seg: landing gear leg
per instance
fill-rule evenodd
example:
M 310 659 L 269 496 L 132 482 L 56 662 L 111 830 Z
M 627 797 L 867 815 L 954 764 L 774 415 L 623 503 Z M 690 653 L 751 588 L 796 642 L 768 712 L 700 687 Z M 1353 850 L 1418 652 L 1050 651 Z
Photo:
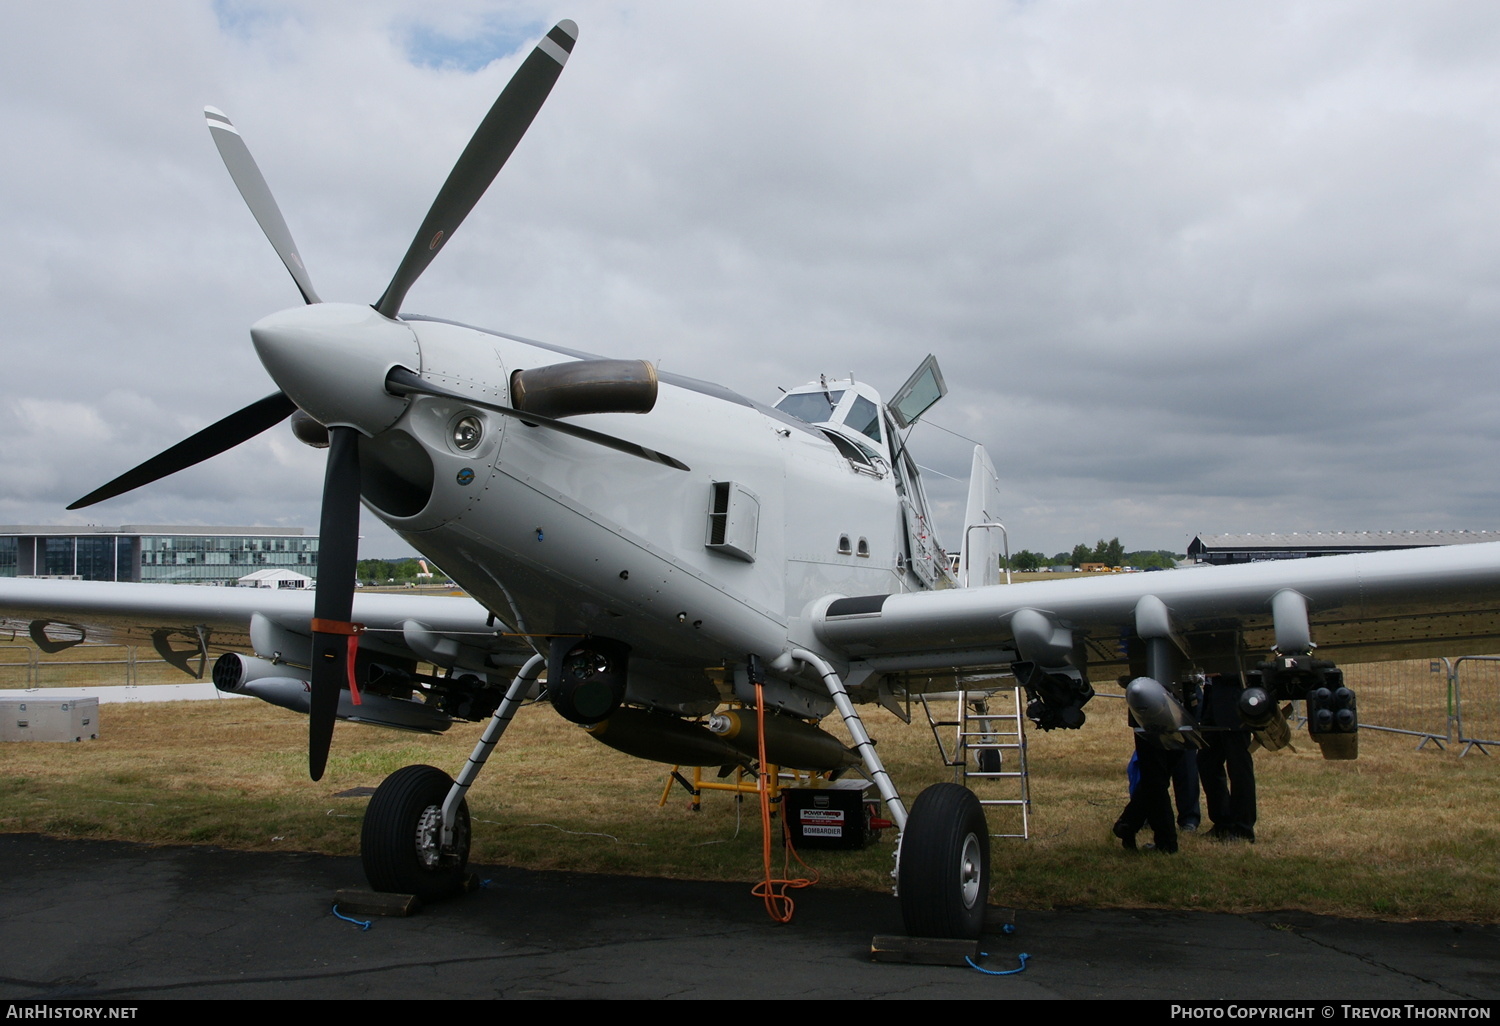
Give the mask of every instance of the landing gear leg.
M 949 782 L 930 786 L 917 797 L 901 839 L 898 866 L 898 889 L 906 932 L 913 936 L 973 939 L 982 932 L 990 879 L 988 827 L 982 805 L 971 790 Z
M 799 648 L 791 654 L 819 671 L 865 762 L 867 773 L 877 786 L 900 833 L 895 874 L 906 930 L 912 936 L 971 939 L 981 936 L 989 890 L 989 831 L 983 808 L 973 791 L 952 783 L 935 784 L 920 793 L 909 817 L 835 670 L 815 654 Z
M 805 649 L 796 649 L 791 652 L 792 657 L 813 667 L 820 675 L 854 742 L 854 747 L 862 759 L 868 778 L 873 782 L 885 803 L 891 819 L 899 830 L 904 830 L 907 820 L 907 811 L 857 713 L 838 674 L 824 659 Z
M 368 881 L 375 891 L 413 894 L 426 900 L 448 896 L 462 888 L 470 846 L 470 825 L 465 796 L 546 661 L 538 655 L 527 662 L 517 674 L 456 782 L 432 766 L 407 766 L 388 777 L 373 796 L 365 815 L 361 839 L 361 857 Z
M 790 653 L 819 672 L 854 741 L 901 834 L 896 874 L 906 932 L 914 936 L 973 939 L 981 936 L 989 889 L 989 830 L 983 808 L 975 793 L 951 782 L 933 785 L 919 795 L 909 816 L 884 769 L 838 675 L 825 660 L 802 648 Z

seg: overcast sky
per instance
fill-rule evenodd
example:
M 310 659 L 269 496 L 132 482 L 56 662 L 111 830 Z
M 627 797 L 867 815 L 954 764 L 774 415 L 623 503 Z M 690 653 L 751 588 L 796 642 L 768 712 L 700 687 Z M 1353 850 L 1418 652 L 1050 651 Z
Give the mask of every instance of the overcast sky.
M 323 458 L 278 428 L 233 453 L 130 496 L 67 515 L 66 503 L 213 420 L 275 390 L 249 345 L 247 325 L 299 297 L 225 173 L 200 113 L 210 103 L 234 118 L 264 171 L 324 299 L 375 301 L 467 137 L 536 39 L 559 17 L 577 20 L 581 37 L 556 89 L 496 184 L 412 292 L 405 308 L 712 379 L 764 401 L 812 377 L 852 373 L 888 393 L 931 351 L 951 385 L 932 422 L 986 444 L 1000 474 L 1012 547 L 1056 551 L 1117 534 L 1128 549 L 1183 548 L 1195 532 L 1499 528 L 1500 7 L 1488 2 L 1384 2 L 670 3 L 153 3 L 9 4 L 0 45 L 0 289 L 6 374 L 0 400 L 0 522 L 261 524 L 316 527 Z M 924 467 L 966 479 L 969 442 L 923 424 L 910 443 Z M 928 489 L 948 510 L 944 539 L 956 549 L 963 486 L 931 474 Z M 410 551 L 367 513 L 365 555 Z

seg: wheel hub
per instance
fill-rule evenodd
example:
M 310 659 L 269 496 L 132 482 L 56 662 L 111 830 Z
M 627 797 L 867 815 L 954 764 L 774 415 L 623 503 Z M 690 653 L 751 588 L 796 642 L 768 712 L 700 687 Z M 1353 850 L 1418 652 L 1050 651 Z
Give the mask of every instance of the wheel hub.
M 960 858 L 959 872 L 960 892 L 965 908 L 973 908 L 979 897 L 982 874 L 982 857 L 979 839 L 975 834 L 969 833 L 965 839 Z
M 423 865 L 430 870 L 436 868 L 441 861 L 442 853 L 440 842 L 442 823 L 442 811 L 439 805 L 430 805 L 424 810 L 417 823 L 415 842 L 416 854 Z

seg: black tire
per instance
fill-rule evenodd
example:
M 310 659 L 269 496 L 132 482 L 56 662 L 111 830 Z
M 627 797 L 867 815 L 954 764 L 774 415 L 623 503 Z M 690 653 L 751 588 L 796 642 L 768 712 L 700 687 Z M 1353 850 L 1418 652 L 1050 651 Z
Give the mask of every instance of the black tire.
M 988 826 L 982 805 L 972 791 L 949 782 L 929 786 L 916 798 L 901 839 L 898 886 L 905 929 L 910 936 L 974 939 L 981 935 L 990 882 Z
M 980 749 L 978 753 L 978 767 L 980 772 L 991 773 L 1001 772 L 1002 766 L 1002 759 L 1000 751 L 996 749 Z
M 459 806 L 452 852 L 438 851 L 442 804 L 453 782 L 445 772 L 427 765 L 406 766 L 387 777 L 371 798 L 364 817 L 361 840 L 361 857 L 369 885 L 377 892 L 412 894 L 424 900 L 434 900 L 459 892 L 464 882 L 470 846 L 470 820 L 466 801 Z

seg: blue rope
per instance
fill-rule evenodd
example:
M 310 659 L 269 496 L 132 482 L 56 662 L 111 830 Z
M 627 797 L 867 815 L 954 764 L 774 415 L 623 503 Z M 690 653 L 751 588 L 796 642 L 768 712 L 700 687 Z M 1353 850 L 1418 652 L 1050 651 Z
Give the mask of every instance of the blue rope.
M 373 921 L 363 921 L 352 918 L 339 912 L 338 905 L 334 904 L 332 908 L 332 914 L 339 919 L 352 923 L 361 927 L 362 931 L 368 931 L 371 927 Z
M 1023 952 L 1018 955 L 1020 965 L 1017 969 L 1005 971 L 988 970 L 980 966 L 966 956 L 966 962 L 973 968 L 983 974 L 997 976 L 1013 975 L 1024 971 L 1030 955 Z M 988 957 L 988 953 L 981 952 L 981 957 Z

